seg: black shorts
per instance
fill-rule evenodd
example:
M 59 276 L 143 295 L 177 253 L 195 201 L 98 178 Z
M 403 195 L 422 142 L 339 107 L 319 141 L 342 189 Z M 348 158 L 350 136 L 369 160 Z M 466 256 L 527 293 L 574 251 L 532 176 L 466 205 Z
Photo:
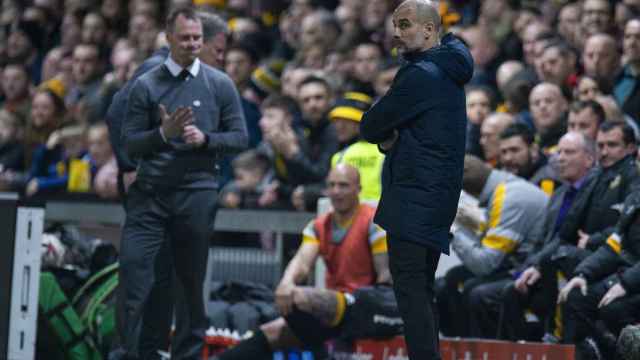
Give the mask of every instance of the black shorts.
M 346 306 L 343 319 L 335 328 L 322 324 L 320 320 L 315 317 L 296 308 L 285 318 L 289 327 L 301 342 L 307 345 L 323 344 L 326 340 L 338 338 L 347 340 L 359 338 L 375 338 L 395 336 L 402 333 L 402 322 L 392 288 L 388 286 L 362 287 L 351 294 L 345 293 Z

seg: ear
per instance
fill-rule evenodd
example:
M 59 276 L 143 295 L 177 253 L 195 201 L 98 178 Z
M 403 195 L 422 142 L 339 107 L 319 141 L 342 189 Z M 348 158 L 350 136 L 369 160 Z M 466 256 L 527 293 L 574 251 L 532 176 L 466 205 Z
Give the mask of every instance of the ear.
M 433 22 L 428 22 L 424 24 L 424 32 L 425 38 L 429 38 L 435 31 L 435 26 Z

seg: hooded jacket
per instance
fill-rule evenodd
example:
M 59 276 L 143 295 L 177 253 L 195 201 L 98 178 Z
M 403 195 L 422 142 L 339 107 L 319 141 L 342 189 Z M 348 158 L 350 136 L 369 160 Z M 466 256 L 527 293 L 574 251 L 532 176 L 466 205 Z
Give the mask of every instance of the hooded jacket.
M 467 121 L 465 103 L 464 85 L 471 79 L 473 72 L 473 59 L 467 48 L 454 35 L 448 34 L 441 41 L 440 45 L 422 52 L 405 54 L 406 63 L 401 67 L 389 91 L 364 114 L 360 127 L 362 138 L 373 143 L 380 143 L 391 137 L 395 129 L 399 132 L 399 138 L 388 152 L 384 162 L 382 178 L 382 194 L 375 218 L 376 223 L 381 226 L 393 237 L 426 245 L 447 253 L 449 252 L 449 230 L 455 216 L 462 183 Z

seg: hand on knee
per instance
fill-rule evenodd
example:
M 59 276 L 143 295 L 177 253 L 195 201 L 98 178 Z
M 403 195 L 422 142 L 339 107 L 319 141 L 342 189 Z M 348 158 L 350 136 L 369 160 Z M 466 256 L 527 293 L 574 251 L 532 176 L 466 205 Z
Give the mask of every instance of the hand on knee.
M 301 345 L 287 324 L 284 318 L 280 317 L 272 321 L 261 326 L 260 329 L 264 334 L 271 349 L 275 351 L 276 350 L 299 346 Z

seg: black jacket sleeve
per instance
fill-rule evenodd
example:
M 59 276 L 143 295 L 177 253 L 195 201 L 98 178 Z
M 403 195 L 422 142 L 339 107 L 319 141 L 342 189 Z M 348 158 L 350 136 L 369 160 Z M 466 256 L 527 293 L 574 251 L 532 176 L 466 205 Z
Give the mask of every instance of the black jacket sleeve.
M 594 253 L 593 253 L 586 258 L 576 267 L 575 274 L 582 274 L 589 282 L 598 281 L 612 274 L 617 270 L 619 263 L 619 256 L 608 246 L 602 246 Z
M 112 103 L 109 107 L 105 118 L 109 131 L 110 142 L 120 171 L 126 172 L 135 170 L 136 165 L 126 153 L 125 146 L 122 140 L 122 127 L 124 119 L 126 115 L 127 99 L 127 93 L 132 84 L 128 84 L 114 95 Z
M 533 266 L 540 267 L 544 263 L 550 260 L 552 256 L 560 245 L 561 239 L 557 236 L 546 243 L 544 245 L 540 251 L 533 254 L 529 257 L 525 263 L 525 267 Z
M 431 74 L 415 65 L 407 65 L 398 72 L 389 91 L 372 106 L 364 115 L 360 126 L 361 136 L 370 143 L 380 143 L 391 137 L 393 130 L 401 126 L 411 119 L 435 105 L 435 98 L 432 94 L 435 82 Z
M 626 166 L 621 173 L 623 186 L 621 195 L 626 204 L 625 207 L 629 205 L 627 200 L 634 202 L 638 200 L 633 199 L 629 199 L 629 195 L 640 185 L 640 174 L 638 166 L 635 159 L 630 159 L 630 166 Z M 613 225 L 591 235 L 588 245 L 588 248 L 593 251 L 604 245 L 609 237 L 616 229 Z M 628 218 L 627 214 L 627 224 L 621 228 L 627 229 L 629 225 L 628 223 L 633 220 Z M 619 218 L 623 221 L 624 214 Z
M 622 285 L 628 293 L 636 294 L 640 293 L 640 261 L 633 266 L 625 270 L 620 276 L 621 283 Z
M 636 245 L 640 243 L 640 222 L 639 211 L 640 198 L 639 193 L 636 192 L 627 197 L 621 216 L 616 225 L 616 231 L 610 235 L 602 246 L 594 253 L 580 263 L 576 269 L 577 274 L 582 274 L 589 280 L 598 280 L 616 272 L 618 268 L 629 264 L 629 258 L 637 258 L 640 254 L 639 247 Z M 634 271 L 630 271 L 627 281 L 634 284 Z

